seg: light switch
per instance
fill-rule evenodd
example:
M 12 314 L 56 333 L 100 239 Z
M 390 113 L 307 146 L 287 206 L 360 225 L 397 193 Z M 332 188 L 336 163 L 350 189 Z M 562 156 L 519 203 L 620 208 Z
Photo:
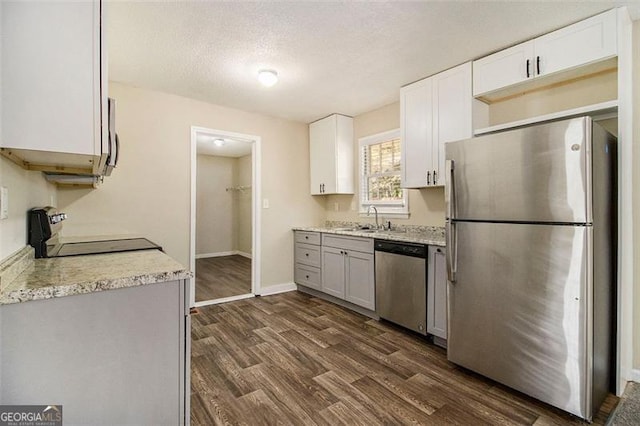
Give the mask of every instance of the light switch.
M 267 198 L 263 199 L 263 207 L 264 209 L 268 209 L 269 207 L 269 199 L 265 199 Z
M 334 211 L 338 212 L 340 207 L 339 202 L 335 202 L 334 205 Z
M 6 187 L 1 187 L 0 190 L 0 219 L 7 219 L 8 217 L 8 188 Z

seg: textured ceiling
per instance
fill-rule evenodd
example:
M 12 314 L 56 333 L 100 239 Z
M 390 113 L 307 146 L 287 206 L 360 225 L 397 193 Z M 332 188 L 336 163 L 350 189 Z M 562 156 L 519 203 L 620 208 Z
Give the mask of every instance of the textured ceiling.
M 111 80 L 206 101 L 211 103 L 303 122 L 310 122 L 335 112 L 353 116 L 375 109 L 398 100 L 401 86 L 467 61 L 558 28 L 618 5 L 628 4 L 633 15 L 637 15 L 640 5 L 637 1 L 509 1 L 345 2 L 111 2 L 108 6 L 109 69 Z M 261 87 L 255 76 L 261 67 L 278 70 L 280 82 L 272 88 Z
M 197 132 L 196 137 L 196 152 L 200 155 L 207 155 L 229 157 L 241 157 L 252 154 L 253 143 L 249 141 L 229 138 L 228 136 L 212 134 L 207 132 Z M 224 140 L 224 145 L 218 147 L 213 141 L 217 139 L 221 139 Z

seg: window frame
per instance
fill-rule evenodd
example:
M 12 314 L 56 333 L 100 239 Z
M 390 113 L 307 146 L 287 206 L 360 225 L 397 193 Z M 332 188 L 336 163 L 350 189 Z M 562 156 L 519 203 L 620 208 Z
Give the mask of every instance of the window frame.
M 360 216 L 366 216 L 369 206 L 375 206 L 379 215 L 383 214 L 388 217 L 409 218 L 409 198 L 407 189 L 402 188 L 403 200 L 396 203 L 369 201 L 365 199 L 368 193 L 366 190 L 366 178 L 364 166 L 365 147 L 372 145 L 386 142 L 395 139 L 400 139 L 401 135 L 399 128 L 395 129 L 363 137 L 358 139 L 358 159 L 359 163 L 358 178 L 358 186 L 359 190 L 358 199 Z M 402 169 L 398 173 L 402 179 Z

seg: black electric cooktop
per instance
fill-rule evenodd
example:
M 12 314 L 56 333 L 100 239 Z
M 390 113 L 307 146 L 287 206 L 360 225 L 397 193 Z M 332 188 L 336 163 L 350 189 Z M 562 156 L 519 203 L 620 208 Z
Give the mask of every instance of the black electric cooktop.
M 134 238 L 130 239 L 120 239 L 69 243 L 65 243 L 57 246 L 48 253 L 48 257 L 59 257 L 83 255 L 121 252 L 153 249 L 157 249 L 162 251 L 162 247 L 152 242 L 145 238 Z

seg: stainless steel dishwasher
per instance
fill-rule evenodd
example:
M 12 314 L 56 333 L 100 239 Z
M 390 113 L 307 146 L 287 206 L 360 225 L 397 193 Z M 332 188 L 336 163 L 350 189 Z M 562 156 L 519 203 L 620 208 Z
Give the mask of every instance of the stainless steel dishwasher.
M 376 309 L 377 314 L 382 318 L 412 330 L 426 336 L 426 284 L 427 262 L 427 246 L 421 244 L 398 242 L 382 240 L 375 240 L 374 246 L 375 250 Z

